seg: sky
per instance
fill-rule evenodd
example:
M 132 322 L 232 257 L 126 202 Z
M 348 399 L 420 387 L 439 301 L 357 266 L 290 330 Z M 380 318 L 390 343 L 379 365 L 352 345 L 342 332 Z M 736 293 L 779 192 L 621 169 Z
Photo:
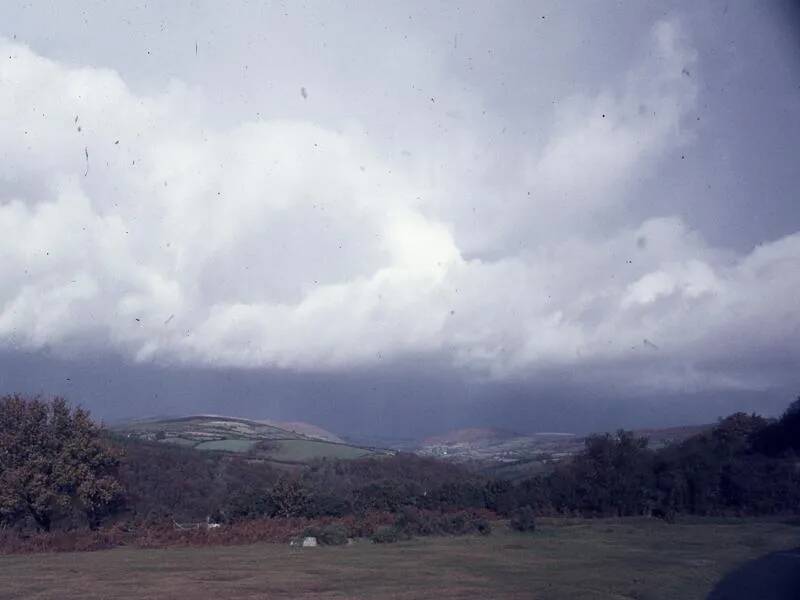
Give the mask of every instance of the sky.
M 790 2 L 524 2 L 377 2 L 243 3 L 3 2 L 0 15 L 0 392 L 63 394 L 105 420 L 198 412 L 308 420 L 347 435 L 412 437 L 475 424 L 529 431 L 576 431 L 706 422 L 736 409 L 777 414 L 800 391 L 800 162 L 800 13 Z

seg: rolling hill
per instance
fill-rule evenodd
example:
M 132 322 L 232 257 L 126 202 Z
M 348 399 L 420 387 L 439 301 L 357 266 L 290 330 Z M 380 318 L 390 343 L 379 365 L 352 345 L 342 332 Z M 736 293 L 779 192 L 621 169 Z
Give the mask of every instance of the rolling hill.
M 532 475 L 546 470 L 548 466 L 570 457 L 583 449 L 585 444 L 585 437 L 568 433 L 544 433 L 518 434 L 506 430 L 489 428 L 471 428 L 453 431 L 424 439 L 415 450 L 417 454 L 434 457 L 453 462 L 480 464 L 483 471 L 494 476 L 513 479 Z M 657 449 L 672 443 L 678 443 L 709 428 L 710 424 L 654 429 L 645 429 L 633 431 L 638 436 L 647 438 L 650 447 Z
M 463 443 L 489 443 L 519 437 L 519 434 L 507 430 L 492 428 L 466 428 L 452 431 L 442 435 L 427 438 L 421 442 L 421 446 L 446 445 L 453 445 Z
M 266 420 L 262 422 L 272 425 L 281 429 L 315 439 L 338 443 L 346 443 L 346 441 L 337 435 L 316 425 L 301 421 L 295 421 L 287 422 Z
M 247 452 L 254 458 L 278 463 L 301 464 L 320 458 L 352 459 L 385 454 L 393 451 L 376 448 L 358 446 L 345 443 L 337 436 L 318 427 L 302 422 L 285 423 L 255 420 L 215 415 L 195 415 L 183 417 L 146 420 L 124 423 L 113 428 L 113 432 L 131 439 L 183 446 L 199 450 L 242 454 Z

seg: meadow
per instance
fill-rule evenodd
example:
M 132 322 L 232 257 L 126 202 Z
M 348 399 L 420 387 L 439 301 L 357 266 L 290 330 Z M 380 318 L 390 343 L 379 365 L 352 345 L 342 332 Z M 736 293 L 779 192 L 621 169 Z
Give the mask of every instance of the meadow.
M 372 450 L 349 445 L 316 440 L 287 439 L 271 442 L 267 456 L 269 460 L 277 462 L 304 463 L 317 459 L 334 459 L 349 460 L 368 457 L 376 454 Z
M 243 546 L 175 548 L 154 550 L 123 548 L 95 552 L 6 556 L 0 557 L 0 598 L 18 598 L 72 600 L 153 598 L 166 599 L 203 598 L 255 599 L 286 598 L 321 599 L 461 599 L 474 598 L 570 600 L 608 598 L 647 600 L 705 598 L 716 582 L 737 566 L 768 553 L 800 546 L 800 526 L 777 520 L 685 518 L 674 524 L 646 518 L 602 519 L 542 519 L 534 534 L 511 532 L 502 521 L 495 524 L 493 533 L 486 537 L 432 537 L 385 545 L 359 541 L 347 546 L 302 549 L 281 544 L 259 544 Z

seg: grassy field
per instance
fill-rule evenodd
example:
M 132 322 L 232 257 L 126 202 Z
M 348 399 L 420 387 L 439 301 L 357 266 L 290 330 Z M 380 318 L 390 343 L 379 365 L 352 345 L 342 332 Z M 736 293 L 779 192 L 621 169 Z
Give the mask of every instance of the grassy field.
M 280 462 L 292 462 L 303 463 L 318 458 L 343 459 L 355 459 L 372 455 L 376 453 L 368 449 L 348 445 L 312 440 L 279 440 L 271 443 L 270 449 L 266 454 L 269 459 Z
M 0 598 L 18 598 L 70 600 L 151 598 L 168 599 L 201 598 L 251 599 L 290 598 L 317 599 L 439 599 L 496 598 L 568 600 L 606 598 L 647 600 L 704 598 L 717 580 L 737 565 L 771 551 L 796 547 L 800 542 L 800 527 L 774 522 L 701 520 L 668 525 L 654 520 L 626 519 L 566 522 L 544 521 L 536 534 L 517 534 L 498 524 L 490 537 L 426 538 L 385 546 L 360 541 L 350 546 L 307 549 L 268 544 L 159 550 L 120 549 L 90 553 L 0 557 Z
M 236 439 L 228 439 L 224 440 L 217 440 L 198 443 L 194 448 L 200 450 L 210 450 L 230 452 L 246 452 L 252 449 L 258 443 L 256 440 Z

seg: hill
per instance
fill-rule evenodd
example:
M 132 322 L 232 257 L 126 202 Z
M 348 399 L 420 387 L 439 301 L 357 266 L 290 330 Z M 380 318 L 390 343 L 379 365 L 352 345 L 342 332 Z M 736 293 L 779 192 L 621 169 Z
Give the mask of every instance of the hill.
M 421 442 L 421 446 L 446 445 L 452 445 L 464 443 L 485 443 L 495 441 L 506 440 L 512 438 L 519 437 L 519 434 L 506 430 L 494 428 L 466 428 L 452 431 L 442 435 L 430 437 Z
M 262 422 L 272 425 L 281 429 L 302 435 L 306 437 L 326 441 L 337 443 L 348 443 L 343 439 L 335 434 L 316 425 L 301 421 L 282 422 L 280 421 L 265 420 Z
M 634 433 L 638 436 L 647 438 L 651 448 L 655 449 L 660 448 L 673 443 L 679 443 L 695 435 L 705 432 L 714 426 L 710 424 L 703 425 L 683 426 L 653 429 L 645 429 L 635 430 Z
M 584 448 L 586 437 L 568 433 L 546 433 L 518 434 L 507 430 L 488 428 L 471 428 L 452 431 L 438 436 L 429 437 L 420 442 L 415 452 L 424 456 L 431 456 L 454 462 L 477 463 L 487 475 L 512 479 L 527 477 L 546 471 L 548 466 L 572 456 Z M 651 449 L 662 448 L 670 444 L 679 443 L 710 428 L 712 425 L 698 425 L 633 431 L 637 436 L 647 438 Z
M 428 438 L 422 441 L 416 451 L 421 455 L 434 456 L 453 461 L 476 461 L 488 463 L 509 463 L 534 459 L 554 459 L 573 454 L 582 448 L 584 439 L 573 434 L 555 433 L 539 433 L 524 435 L 500 429 L 482 428 L 461 429 L 442 435 Z
M 255 457 L 273 462 L 296 464 L 305 463 L 318 458 L 360 458 L 389 452 L 381 449 L 357 446 L 345 443 L 333 434 L 315 426 L 303 422 L 283 423 L 214 415 L 194 415 L 175 418 L 164 418 L 126 423 L 113 428 L 114 432 L 130 439 L 156 442 L 199 450 L 232 453 L 247 453 Z

